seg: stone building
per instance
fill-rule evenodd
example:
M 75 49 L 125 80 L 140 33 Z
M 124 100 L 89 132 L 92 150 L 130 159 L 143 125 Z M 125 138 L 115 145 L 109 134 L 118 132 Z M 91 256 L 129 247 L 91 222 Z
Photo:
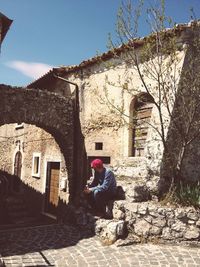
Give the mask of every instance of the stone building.
M 99 56 L 86 60 L 76 66 L 54 68 L 37 80 L 28 85 L 26 91 L 45 92 L 65 99 L 72 98 L 74 107 L 79 108 L 79 115 L 70 113 L 74 118 L 69 127 L 73 127 L 74 136 L 70 135 L 65 140 L 73 139 L 73 167 L 70 171 L 66 165 L 67 153 L 63 153 L 59 142 L 64 143 L 60 137 L 56 139 L 54 134 L 50 130 L 49 126 L 44 127 L 38 118 L 26 120 L 26 116 L 11 120 L 9 118 L 7 123 L 16 123 L 11 125 L 4 125 L 0 127 L 0 149 L 5 152 L 1 155 L 0 168 L 19 177 L 28 188 L 39 193 L 37 210 L 50 213 L 54 213 L 48 206 L 49 202 L 57 205 L 59 199 L 66 203 L 77 187 L 79 194 L 87 176 L 90 177 L 89 168 L 91 160 L 97 157 L 102 159 L 104 163 L 112 166 L 117 176 L 126 177 L 136 180 L 141 178 L 150 179 L 160 176 L 160 170 L 165 164 L 165 156 L 162 142 L 156 129 L 160 129 L 159 113 L 154 102 L 145 89 L 135 67 L 127 56 L 127 47 L 122 46 Z M 194 31 L 192 23 L 185 25 L 178 25 L 175 29 L 165 30 L 166 41 L 176 38 L 176 61 L 168 73 L 170 78 L 176 69 L 177 74 L 174 78 L 174 86 L 179 89 L 173 95 L 173 88 L 169 88 L 168 96 L 173 98 L 168 107 L 162 106 L 165 117 L 163 124 L 164 133 L 169 141 L 177 135 L 170 120 L 168 108 L 171 114 L 175 111 L 176 98 L 184 89 L 184 79 L 187 67 L 190 63 L 191 51 L 190 46 Z M 191 160 L 191 152 L 185 159 L 185 172 L 189 175 L 193 175 L 197 180 L 200 173 L 198 160 L 192 165 Z M 143 46 L 156 36 L 150 36 L 145 38 L 133 40 L 130 44 L 139 55 Z M 151 80 L 147 75 L 146 79 L 151 86 L 154 97 L 157 101 L 159 96 L 155 81 Z M 199 154 L 198 137 L 191 148 L 193 158 Z M 176 162 L 180 153 L 178 140 L 175 147 L 172 142 L 170 149 L 174 152 Z M 158 58 L 141 60 L 141 68 L 149 64 L 154 64 Z M 49 184 L 49 169 L 56 173 L 50 178 L 52 191 L 52 199 L 48 198 L 51 193 L 48 188 Z M 164 63 L 167 67 L 169 57 L 166 53 Z M 88 168 L 86 175 L 85 169 L 86 164 Z M 61 121 L 66 117 L 58 117 Z M 66 112 L 59 116 L 66 116 Z M 133 126 L 133 120 L 137 121 Z
M 158 110 L 146 91 L 136 68 L 127 54 L 126 46 L 122 46 L 95 57 L 84 61 L 76 66 L 70 66 L 54 68 L 45 75 L 27 86 L 30 88 L 45 90 L 56 92 L 65 96 L 78 90 L 80 107 L 80 112 L 81 130 L 84 136 L 88 165 L 92 159 L 97 157 L 102 158 L 104 162 L 113 166 L 116 174 L 119 176 L 139 178 L 142 177 L 160 176 L 160 167 L 164 165 L 163 150 L 163 144 L 158 133 L 154 128 L 159 128 L 160 123 Z M 194 27 L 195 23 L 192 22 L 188 24 L 177 25 L 174 29 L 169 29 L 163 32 L 166 43 L 170 40 L 175 40 L 176 46 L 176 62 L 171 65 L 171 69 L 166 78 L 166 82 L 169 82 L 169 78 L 173 76 L 176 93 L 174 93 L 173 88 L 168 89 L 169 107 L 162 106 L 163 113 L 165 118 L 163 123 L 166 139 L 170 139 L 171 133 L 168 137 L 168 129 L 174 129 L 169 113 L 175 112 L 176 108 L 174 108 L 175 99 L 178 94 L 180 99 L 185 97 L 182 92 L 184 92 L 184 80 L 187 75 L 188 66 L 194 64 L 193 59 L 198 57 L 199 53 L 197 50 L 193 56 L 191 52 L 194 36 L 199 40 L 198 34 L 199 22 L 195 31 Z M 138 54 L 142 52 L 143 47 L 147 43 L 151 43 L 154 35 L 139 39 L 133 40 L 130 44 Z M 195 167 L 191 163 L 191 156 L 185 162 L 186 166 L 185 171 L 188 177 L 192 173 L 196 180 L 199 175 L 199 169 Z M 150 84 L 152 89 L 151 93 L 158 104 L 159 93 L 156 88 L 158 83 L 146 75 L 147 84 Z M 149 59 L 141 61 L 141 69 L 149 64 L 157 64 L 156 55 L 153 63 Z M 146 126 L 141 128 L 141 124 L 142 120 L 149 121 L 154 127 Z M 166 56 L 162 65 L 167 65 L 171 57 Z M 174 151 L 175 162 L 180 152 Z M 198 151 L 192 151 L 193 157 L 198 156 Z M 138 125 L 134 126 L 131 125 L 135 118 Z M 180 122 L 184 118 L 184 114 L 182 117 L 178 116 Z M 189 112 L 181 110 L 182 114 Z M 199 81 L 197 74 L 196 83 Z M 188 77 L 188 81 L 194 78 Z M 170 149 L 174 149 L 173 143 Z M 192 85 L 192 81 L 187 83 Z M 140 131 L 139 135 L 136 133 Z

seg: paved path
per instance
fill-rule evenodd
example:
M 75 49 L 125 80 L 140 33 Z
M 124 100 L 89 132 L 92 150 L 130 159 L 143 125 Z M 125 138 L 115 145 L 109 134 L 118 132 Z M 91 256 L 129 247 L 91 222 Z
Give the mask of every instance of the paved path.
M 63 225 L 50 225 L 37 227 L 3 231 L 0 232 L 0 250 L 6 266 L 18 267 L 27 266 L 38 266 L 42 267 L 49 266 L 56 266 L 60 267 L 71 266 L 69 267 L 78 266 L 85 267 L 90 266 L 94 267 L 99 266 L 127 267 L 132 266 L 142 267 L 157 266 L 162 267 L 166 266 L 173 267 L 191 267 L 200 266 L 200 248 L 194 248 L 179 246 L 159 245 L 147 244 L 118 247 L 114 245 L 108 246 L 103 246 L 97 237 L 83 236 L 77 228 Z

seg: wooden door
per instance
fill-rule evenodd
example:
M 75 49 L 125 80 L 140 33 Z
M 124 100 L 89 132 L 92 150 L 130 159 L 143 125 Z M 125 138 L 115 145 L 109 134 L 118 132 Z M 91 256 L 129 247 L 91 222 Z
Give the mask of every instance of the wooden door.
M 56 212 L 58 204 L 59 196 L 58 197 L 59 191 L 59 185 L 60 167 L 60 163 L 58 162 L 48 162 L 47 165 L 47 171 L 46 190 L 46 200 L 45 211 L 51 214 L 56 215 Z

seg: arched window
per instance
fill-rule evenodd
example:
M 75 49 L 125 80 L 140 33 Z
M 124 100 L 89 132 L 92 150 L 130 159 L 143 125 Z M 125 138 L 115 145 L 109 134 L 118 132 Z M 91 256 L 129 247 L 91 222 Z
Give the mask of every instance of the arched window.
M 135 97 L 132 110 L 132 114 L 133 122 L 132 124 L 133 126 L 131 130 L 131 156 L 137 157 L 141 156 L 145 156 L 144 153 L 149 125 L 150 120 L 153 106 L 153 99 L 149 94 L 145 93 L 141 93 L 141 94 L 136 97 Z
M 21 174 L 22 162 L 22 155 L 20 151 L 18 151 L 15 156 L 14 167 L 14 175 L 18 177 L 19 178 L 21 178 Z

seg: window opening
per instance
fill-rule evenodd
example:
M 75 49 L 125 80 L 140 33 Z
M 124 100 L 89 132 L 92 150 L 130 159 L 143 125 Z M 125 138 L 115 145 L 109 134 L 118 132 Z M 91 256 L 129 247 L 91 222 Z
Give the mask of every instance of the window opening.
M 103 150 L 103 143 L 101 142 L 96 142 L 95 145 L 95 150 Z
M 24 127 L 24 123 L 17 123 L 15 127 L 16 130 L 21 129 L 25 128 Z
M 40 153 L 34 153 L 33 156 L 32 171 L 32 176 L 35 177 L 40 177 L 40 169 L 41 157 Z

